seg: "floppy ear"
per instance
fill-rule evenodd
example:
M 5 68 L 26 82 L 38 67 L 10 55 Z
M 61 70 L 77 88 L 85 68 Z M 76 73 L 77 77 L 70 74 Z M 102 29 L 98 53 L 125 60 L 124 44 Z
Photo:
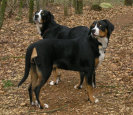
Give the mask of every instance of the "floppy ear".
M 106 20 L 101 20 L 103 21 L 107 24 L 108 34 L 108 38 L 109 38 L 111 34 L 114 29 L 114 26 L 109 20 L 105 19 Z
M 47 11 L 46 16 L 46 21 L 51 22 L 49 21 L 54 20 L 54 16 L 52 15 L 50 11 Z

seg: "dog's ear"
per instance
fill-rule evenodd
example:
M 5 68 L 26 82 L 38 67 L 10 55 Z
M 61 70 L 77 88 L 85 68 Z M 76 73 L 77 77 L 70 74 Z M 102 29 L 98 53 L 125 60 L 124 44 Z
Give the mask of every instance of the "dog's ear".
M 114 29 L 114 26 L 109 20 L 105 19 L 103 20 L 101 21 L 103 21 L 107 24 L 108 34 L 108 38 L 109 38 L 111 34 Z
M 54 17 L 50 11 L 47 11 L 46 16 L 46 21 L 50 22 L 50 21 L 54 20 Z

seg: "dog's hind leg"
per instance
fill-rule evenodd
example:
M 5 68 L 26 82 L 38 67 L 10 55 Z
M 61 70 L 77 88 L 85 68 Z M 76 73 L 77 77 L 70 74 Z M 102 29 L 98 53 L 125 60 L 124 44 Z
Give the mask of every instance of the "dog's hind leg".
M 53 72 L 54 78 L 53 79 L 55 80 L 51 81 L 50 80 L 50 85 L 57 85 L 59 82 L 60 80 L 61 82 L 60 77 L 61 76 L 57 70 L 58 70 L 56 65 L 53 65 Z
M 93 78 L 93 71 L 92 70 L 88 72 L 85 76 L 86 86 L 87 94 L 89 98 L 89 100 L 93 103 L 97 103 L 99 100 L 95 98 L 92 84 Z
M 97 87 L 96 86 L 96 80 L 95 75 L 96 77 L 96 72 L 93 73 L 92 84 L 93 88 Z
M 30 101 L 31 105 L 35 105 L 36 104 L 35 101 L 34 95 L 33 91 L 36 86 L 37 80 L 38 79 L 37 76 L 36 70 L 36 66 L 32 64 L 31 67 L 30 73 L 31 75 L 31 84 L 30 84 L 28 89 L 29 93 Z
M 82 87 L 83 82 L 84 80 L 84 76 L 85 76 L 84 72 L 79 72 L 80 76 L 80 83 L 74 86 L 75 89 L 81 89 Z
M 41 99 L 40 101 L 40 92 L 42 87 L 47 81 L 51 74 L 52 68 L 52 67 L 48 69 L 49 68 L 44 68 L 40 71 L 37 66 L 37 74 L 38 76 L 37 85 L 34 90 L 36 98 L 37 101 L 40 109 L 43 109 L 44 108 L 44 104 L 43 106 Z M 45 105 L 46 105 L 46 104 L 45 103 Z

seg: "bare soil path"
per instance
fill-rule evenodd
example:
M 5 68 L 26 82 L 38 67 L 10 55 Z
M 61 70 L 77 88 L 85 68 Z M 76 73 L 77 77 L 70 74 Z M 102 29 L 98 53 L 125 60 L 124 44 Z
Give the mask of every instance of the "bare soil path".
M 108 18 L 115 26 L 115 30 L 111 36 L 105 59 L 101 66 L 97 70 L 96 83 L 97 81 L 97 87 L 95 90 L 96 96 L 100 102 L 96 104 L 93 104 L 87 101 L 87 96 L 85 92 L 85 88 L 83 85 L 83 89 L 77 90 L 73 88 L 75 84 L 79 83 L 79 76 L 77 72 L 68 71 L 60 70 L 62 76 L 59 85 L 51 86 L 47 83 L 43 88 L 41 97 L 43 101 L 49 105 L 48 109 L 41 110 L 36 107 L 32 107 L 29 103 L 29 99 L 27 90 L 30 79 L 29 79 L 19 88 L 16 87 L 23 75 L 24 67 L 24 58 L 22 58 L 25 54 L 25 50 L 29 44 L 42 38 L 37 34 L 36 26 L 28 23 L 28 18 L 24 15 L 22 21 L 16 21 L 15 16 L 10 19 L 7 18 L 4 23 L 3 27 L 0 31 L 0 52 L 1 50 L 0 59 L 0 114 L 5 115 L 43 115 L 47 114 L 60 115 L 97 115 L 119 115 L 123 114 L 128 115 L 133 115 L 133 7 L 118 7 L 108 10 L 104 10 L 100 12 L 90 11 L 88 7 L 84 8 L 84 15 L 75 15 L 73 14 L 69 17 L 64 17 L 63 12 L 59 6 L 57 7 L 53 7 L 51 11 L 53 12 L 58 23 L 71 27 L 79 25 L 84 25 L 89 26 L 94 20 L 99 19 Z M 4 85 L 6 84 L 3 82 L 8 80 L 10 80 L 13 84 L 13 86 L 5 88 Z M 54 75 L 49 79 L 51 80 Z

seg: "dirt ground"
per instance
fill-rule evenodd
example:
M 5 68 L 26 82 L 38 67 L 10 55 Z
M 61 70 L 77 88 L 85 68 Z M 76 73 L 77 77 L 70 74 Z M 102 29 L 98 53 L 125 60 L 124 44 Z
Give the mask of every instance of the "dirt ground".
M 27 89 L 30 81 L 30 77 L 26 81 L 19 89 L 17 86 L 18 83 L 23 76 L 24 72 L 24 61 L 25 51 L 28 45 L 33 42 L 42 38 L 38 35 L 37 30 L 35 25 L 28 23 L 28 15 L 25 9 L 24 11 L 22 20 L 18 21 L 16 19 L 17 12 L 9 19 L 7 14 L 3 27 L 0 31 L 0 115 L 44 115 L 48 114 L 59 115 L 118 115 L 133 115 L 133 7 L 124 7 L 118 6 L 111 9 L 106 9 L 99 12 L 95 11 L 91 11 L 89 7 L 85 7 L 82 15 L 77 15 L 73 13 L 73 9 L 71 9 L 72 13 L 71 16 L 65 17 L 63 16 L 63 12 L 60 6 L 55 6 L 51 8 L 47 8 L 54 14 L 56 21 L 60 24 L 72 27 L 80 25 L 84 25 L 89 27 L 91 23 L 95 20 L 104 19 L 109 19 L 115 26 L 115 30 L 112 34 L 110 40 L 107 50 L 104 62 L 98 67 L 97 71 L 96 80 L 97 86 L 95 90 L 95 96 L 99 99 L 99 103 L 93 104 L 87 101 L 87 95 L 85 91 L 85 87 L 79 90 L 74 88 L 75 85 L 79 83 L 79 76 L 78 72 L 60 70 L 61 76 L 61 81 L 58 85 L 54 86 L 50 86 L 49 81 L 53 79 L 53 74 L 48 82 L 43 88 L 41 95 L 43 102 L 48 104 L 50 108 L 41 110 L 37 107 L 34 107 L 29 104 L 29 100 L 28 93 Z M 9 80 L 13 84 L 9 87 L 4 87 L 5 81 Z

